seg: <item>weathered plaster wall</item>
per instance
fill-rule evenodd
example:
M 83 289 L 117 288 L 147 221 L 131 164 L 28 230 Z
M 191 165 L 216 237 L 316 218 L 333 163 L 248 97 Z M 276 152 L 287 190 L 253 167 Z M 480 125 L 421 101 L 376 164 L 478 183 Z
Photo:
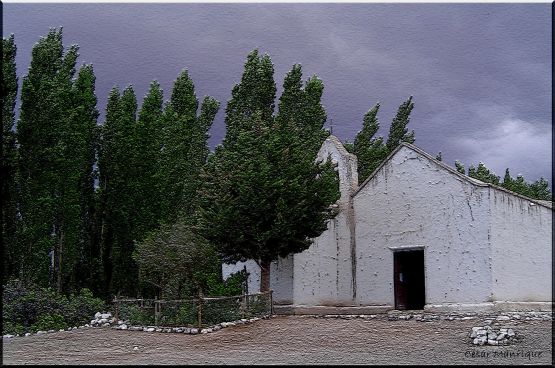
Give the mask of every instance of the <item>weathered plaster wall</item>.
M 493 298 L 500 301 L 547 302 L 552 300 L 552 217 L 553 213 L 551 209 L 522 198 L 510 194 L 498 189 L 490 188 L 491 220 L 491 232 L 493 267 L 492 281 L 493 285 Z
M 438 304 L 462 302 L 471 303 L 488 301 L 491 296 L 491 254 L 488 238 L 489 219 L 488 214 L 488 186 L 478 187 L 451 173 L 431 160 L 407 147 L 403 146 L 354 197 L 354 207 L 356 218 L 357 278 L 357 300 L 362 305 L 394 305 L 393 274 L 393 252 L 389 247 L 402 247 L 419 246 L 424 247 L 426 304 Z
M 294 304 L 299 305 L 352 305 L 355 288 L 353 273 L 355 266 L 353 262 L 354 248 L 354 240 L 352 236 L 354 229 L 354 221 L 351 204 L 351 195 L 358 186 L 358 179 L 356 157 L 348 153 L 336 137 L 330 136 L 324 143 L 318 154 L 318 158 L 325 159 L 330 155 L 333 162 L 337 164 L 337 169 L 339 176 L 341 197 L 337 203 L 340 212 L 328 225 L 328 229 L 321 236 L 316 239 L 311 247 L 305 251 L 294 256 Z
M 276 304 L 292 304 L 293 300 L 293 255 L 286 258 L 280 258 L 276 261 L 272 262 L 270 273 L 270 288 L 273 289 L 273 299 Z M 224 280 L 233 273 L 242 270 L 245 266 L 249 275 L 247 280 L 249 293 L 255 293 L 260 291 L 260 268 L 253 259 L 245 262 L 238 262 L 235 264 L 222 264 L 222 273 Z
M 245 262 L 238 262 L 234 264 L 230 264 L 222 263 L 222 275 L 224 280 L 228 278 L 231 274 L 237 272 L 241 270 L 245 267 L 249 275 L 247 280 L 249 293 L 258 292 L 260 289 L 260 268 L 254 260 L 248 260 Z
M 280 258 L 272 263 L 270 278 L 270 286 L 273 291 L 273 299 L 276 304 L 293 304 L 293 275 L 294 268 L 293 255 L 290 255 L 285 258 Z

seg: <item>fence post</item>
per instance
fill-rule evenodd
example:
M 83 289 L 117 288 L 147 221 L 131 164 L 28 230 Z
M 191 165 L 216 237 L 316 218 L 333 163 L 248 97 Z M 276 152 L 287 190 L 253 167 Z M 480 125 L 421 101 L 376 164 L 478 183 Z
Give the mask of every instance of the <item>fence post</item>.
M 157 296 L 155 296 L 154 304 L 155 308 L 154 312 L 155 314 L 155 326 L 158 326 L 159 324 L 159 314 L 160 304 Z
M 115 319 L 118 320 L 119 320 L 119 301 L 116 296 L 115 300 L 114 298 L 115 310 Z
M 199 287 L 198 297 L 197 310 L 197 320 L 198 328 L 200 329 L 202 326 L 202 316 L 203 302 L 203 298 L 202 291 Z
M 272 316 L 274 314 L 273 301 L 273 289 L 270 289 L 270 310 Z

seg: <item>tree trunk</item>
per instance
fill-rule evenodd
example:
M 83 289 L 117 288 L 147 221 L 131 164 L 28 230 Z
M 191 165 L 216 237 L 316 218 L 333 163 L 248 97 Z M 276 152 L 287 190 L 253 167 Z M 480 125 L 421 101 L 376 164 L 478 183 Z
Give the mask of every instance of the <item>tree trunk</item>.
M 62 229 L 59 242 L 58 268 L 57 279 L 57 292 L 60 293 L 62 292 L 62 260 L 63 248 L 64 236 L 64 232 Z M 62 221 L 62 225 L 63 227 L 63 223 Z
M 260 292 L 268 292 L 270 289 L 270 271 L 271 261 L 265 260 L 260 260 L 261 275 L 260 288 Z

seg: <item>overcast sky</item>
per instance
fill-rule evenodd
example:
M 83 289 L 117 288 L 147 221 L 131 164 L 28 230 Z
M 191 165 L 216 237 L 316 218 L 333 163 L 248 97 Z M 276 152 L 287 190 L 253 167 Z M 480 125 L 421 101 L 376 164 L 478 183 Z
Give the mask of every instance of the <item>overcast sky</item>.
M 19 82 L 27 72 L 32 46 L 53 27 L 63 26 L 64 45 L 76 44 L 80 46 L 79 64 L 92 62 L 97 79 L 96 90 L 102 123 L 108 92 L 114 86 L 134 85 L 140 104 L 152 79 L 158 79 L 168 99 L 174 79 L 186 67 L 194 80 L 198 99 L 209 94 L 222 103 L 211 133 L 210 146 L 220 143 L 225 133 L 224 112 L 233 85 L 239 82 L 247 54 L 255 48 L 269 54 L 274 64 L 279 97 L 284 76 L 294 63 L 302 64 L 305 79 L 316 73 L 325 84 L 323 100 L 329 121 L 333 118 L 333 133 L 341 139 L 351 141 L 360 129 L 364 113 L 378 101 L 381 105 L 379 116 L 381 128 L 378 134 L 387 137 L 389 126 L 398 106 L 412 94 L 415 105 L 408 128 L 415 130 L 416 145 L 433 155 L 442 152 L 444 162 L 452 166 L 457 158 L 467 166 L 481 161 L 502 177 L 507 166 L 513 177 L 520 172 L 529 180 L 552 177 L 551 68 L 551 4 L 197 4 L 4 4 L 3 35 L 15 34 Z

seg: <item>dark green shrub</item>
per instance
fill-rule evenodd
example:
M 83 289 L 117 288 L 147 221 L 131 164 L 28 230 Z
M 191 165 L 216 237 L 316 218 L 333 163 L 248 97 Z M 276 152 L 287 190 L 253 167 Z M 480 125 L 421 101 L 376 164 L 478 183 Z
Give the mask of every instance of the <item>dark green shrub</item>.
M 121 303 L 119 307 L 118 315 L 119 319 L 128 321 L 132 325 L 154 325 L 155 321 L 154 316 L 154 312 L 153 308 L 142 308 L 135 304 L 129 303 Z
M 66 329 L 68 326 L 64 319 L 64 316 L 57 314 L 46 314 L 40 316 L 35 324 L 33 324 L 30 328 L 31 331 L 34 332 L 42 330 L 42 331 L 55 330 Z
M 161 314 L 160 325 L 167 326 L 193 326 L 197 324 L 197 304 L 193 301 L 188 302 L 178 303 L 165 303 L 161 305 Z
M 203 305 L 202 316 L 202 325 L 211 325 L 219 323 L 232 321 L 243 318 L 243 311 L 240 298 L 230 298 L 232 299 L 214 300 L 206 300 Z
M 4 320 L 3 325 L 3 334 L 11 334 L 15 335 L 20 334 L 24 334 L 25 332 L 25 327 L 19 324 L 14 324 L 10 322 Z
M 234 296 L 243 294 L 246 283 L 248 277 L 248 273 L 244 270 L 242 270 L 231 274 L 226 280 L 222 280 L 219 276 L 215 274 L 211 274 L 207 275 L 206 279 L 207 289 L 207 294 L 211 296 Z
M 76 295 L 72 295 L 67 305 L 65 319 L 69 324 L 71 326 L 76 326 L 91 320 L 96 312 L 101 312 L 106 310 L 105 304 L 100 298 L 95 298 L 89 289 L 84 288 Z
M 34 331 L 43 327 L 53 326 L 47 329 L 57 329 L 85 324 L 91 320 L 96 312 L 105 310 L 104 302 L 100 299 L 93 297 L 92 293 L 86 289 L 81 290 L 77 295 L 66 296 L 58 294 L 52 289 L 33 286 L 25 286 L 17 280 L 10 280 L 4 287 L 2 298 L 3 307 L 2 314 L 4 334 L 10 334 Z

